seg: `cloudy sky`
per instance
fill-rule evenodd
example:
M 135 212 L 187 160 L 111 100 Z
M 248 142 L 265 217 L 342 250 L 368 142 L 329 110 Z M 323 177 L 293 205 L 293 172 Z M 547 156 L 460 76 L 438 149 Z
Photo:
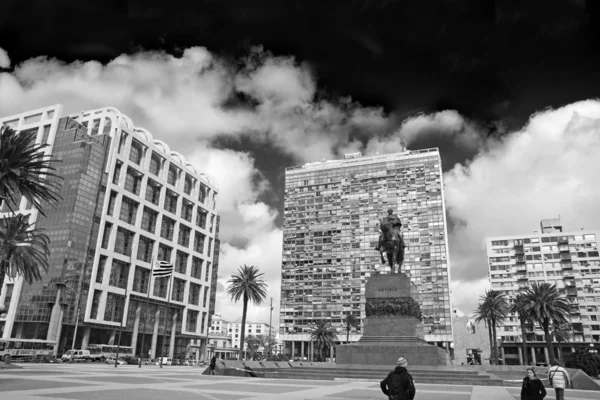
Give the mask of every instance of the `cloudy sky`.
M 422 0 L 409 5 L 403 0 L 350 0 L 339 2 L 260 0 L 130 0 L 126 2 L 98 0 L 4 0 L 0 6 L 0 117 L 61 102 L 69 112 L 112 105 L 130 116 L 137 126 L 144 127 L 219 181 L 222 246 L 217 310 L 230 319 L 240 318 L 240 308 L 228 302 L 224 290 L 228 277 L 242 264 L 257 265 L 265 274 L 275 305 L 274 320 L 278 321 L 281 254 L 284 168 L 353 151 L 369 154 L 398 151 L 404 144 L 410 149 L 439 147 L 442 155 L 449 229 L 453 303 L 459 311 L 470 314 L 487 285 L 487 266 L 483 238 L 537 230 L 540 219 L 561 216 L 566 229 L 600 228 L 600 184 L 600 100 L 600 15 L 598 2 L 579 0 L 533 1 L 495 0 Z M 249 308 L 249 319 L 269 321 L 268 305 Z

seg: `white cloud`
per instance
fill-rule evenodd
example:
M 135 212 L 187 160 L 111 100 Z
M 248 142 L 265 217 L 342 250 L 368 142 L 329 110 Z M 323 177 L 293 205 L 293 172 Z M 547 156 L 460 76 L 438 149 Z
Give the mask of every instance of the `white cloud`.
M 7 53 L 4 49 L 0 48 L 0 68 L 10 68 L 11 62 L 9 57 Z
M 540 219 L 561 216 L 564 228 L 568 230 L 600 228 L 600 187 L 597 176 L 600 166 L 600 102 L 591 100 L 579 102 L 554 110 L 547 110 L 534 115 L 523 129 L 507 136 L 500 140 L 487 143 L 486 148 L 468 164 L 456 166 L 445 174 L 446 200 L 449 216 L 456 224 L 450 234 L 450 244 L 455 305 L 467 314 L 476 307 L 478 295 L 486 288 L 487 261 L 484 241 L 486 237 L 507 235 L 538 231 Z

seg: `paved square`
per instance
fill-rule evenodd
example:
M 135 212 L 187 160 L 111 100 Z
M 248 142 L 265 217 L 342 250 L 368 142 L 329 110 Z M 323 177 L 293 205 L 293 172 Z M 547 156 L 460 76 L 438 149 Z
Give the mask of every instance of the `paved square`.
M 288 400 L 387 400 L 380 390 L 378 383 L 373 381 L 348 381 L 344 380 L 328 381 L 319 380 L 271 379 L 231 377 L 201 375 L 204 369 L 192 367 L 165 367 L 161 369 L 155 366 L 121 366 L 115 369 L 113 365 L 96 364 L 74 365 L 23 364 L 23 369 L 0 369 L 0 398 L 14 400 L 41 400 L 45 399 L 94 400 L 114 399 L 133 400 L 278 400 L 284 398 Z M 417 384 L 417 400 L 519 400 L 520 388 L 421 384 Z M 569 390 L 566 397 L 570 400 L 590 400 L 598 398 L 598 392 L 590 392 Z M 546 400 L 554 400 L 554 393 L 550 388 Z

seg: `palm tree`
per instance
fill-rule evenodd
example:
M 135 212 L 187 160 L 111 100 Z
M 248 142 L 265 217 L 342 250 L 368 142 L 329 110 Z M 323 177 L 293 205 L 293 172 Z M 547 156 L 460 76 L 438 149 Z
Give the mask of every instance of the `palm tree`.
M 347 338 L 346 342 L 349 342 L 349 334 L 352 328 L 358 329 L 360 326 L 360 321 L 350 312 L 348 312 L 348 313 L 344 319 L 343 318 L 343 322 L 347 334 Z
M 319 321 L 313 329 L 311 333 L 310 340 L 312 342 L 314 342 L 321 356 L 323 361 L 325 360 L 325 350 L 329 347 L 334 346 L 336 341 L 339 341 L 336 331 L 328 322 L 324 321 Z
M 227 293 L 235 303 L 243 298 L 242 324 L 241 327 L 241 339 L 240 337 L 241 348 L 237 358 L 241 360 L 243 355 L 245 339 L 245 327 L 247 312 L 248 301 L 252 302 L 256 305 L 260 305 L 266 298 L 267 294 L 266 289 L 268 286 L 261 278 L 264 274 L 259 272 L 258 267 L 245 265 L 238 269 L 237 273 L 232 275 L 228 282 L 230 284 L 227 289 Z
M 6 274 L 13 276 L 18 275 L 23 276 L 26 282 L 30 283 L 41 278 L 41 271 L 47 272 L 48 268 L 48 261 L 50 253 L 48 246 L 49 240 L 48 236 L 32 226 L 29 222 L 29 215 L 19 214 L 6 218 L 0 219 L 0 288 L 2 287 Z
M 569 323 L 557 324 L 555 321 L 553 324 L 553 329 L 551 333 L 552 340 L 556 340 L 558 343 L 558 348 L 559 360 L 562 366 L 564 364 L 562 346 L 562 342 L 569 342 L 572 337 L 571 327 Z
M 530 311 L 531 305 L 523 293 L 517 293 L 511 300 L 509 307 L 509 312 L 518 314 L 518 319 L 519 317 L 522 338 L 523 365 L 528 365 L 527 339 L 526 324 L 531 322 Z
M 504 319 L 508 311 L 508 303 L 505 294 L 499 291 L 491 290 L 490 291 L 486 291 L 484 295 L 480 296 L 481 303 L 479 305 L 475 313 L 477 322 L 484 321 L 488 324 L 488 330 L 490 334 L 491 355 L 491 359 L 494 364 L 498 364 L 497 335 L 497 326 L 500 326 L 504 324 Z
M 560 295 L 555 285 L 550 284 L 546 282 L 540 283 L 535 282 L 531 286 L 525 293 L 526 299 L 531 304 L 530 313 L 532 319 L 540 324 L 544 332 L 546 342 L 550 357 L 550 361 L 556 357 L 550 332 L 550 328 L 552 323 L 562 324 L 568 322 L 570 307 L 566 299 Z
M 60 187 L 59 177 L 54 173 L 55 169 L 52 165 L 58 160 L 43 153 L 48 144 L 36 144 L 36 137 L 37 133 L 28 131 L 19 133 L 9 127 L 0 127 L 0 200 L 4 201 L 8 208 L 13 211 L 13 207 L 17 207 L 22 196 L 26 198 L 41 214 L 45 216 L 44 208 L 46 204 L 56 204 L 60 199 L 59 191 Z

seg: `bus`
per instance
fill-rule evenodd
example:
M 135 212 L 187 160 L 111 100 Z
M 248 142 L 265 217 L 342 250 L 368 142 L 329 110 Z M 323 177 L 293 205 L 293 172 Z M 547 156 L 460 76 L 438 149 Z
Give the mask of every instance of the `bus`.
M 87 348 L 90 352 L 90 356 L 93 361 L 104 361 L 109 358 L 115 358 L 117 354 L 117 346 L 113 345 L 97 344 L 87 345 Z M 128 346 L 119 346 L 119 357 L 133 357 L 133 348 Z
M 0 359 L 6 361 L 9 355 L 13 359 L 29 357 L 47 356 L 49 357 L 53 356 L 54 348 L 56 344 L 56 341 L 52 341 L 32 339 L 17 339 L 13 338 L 5 339 L 0 338 Z

